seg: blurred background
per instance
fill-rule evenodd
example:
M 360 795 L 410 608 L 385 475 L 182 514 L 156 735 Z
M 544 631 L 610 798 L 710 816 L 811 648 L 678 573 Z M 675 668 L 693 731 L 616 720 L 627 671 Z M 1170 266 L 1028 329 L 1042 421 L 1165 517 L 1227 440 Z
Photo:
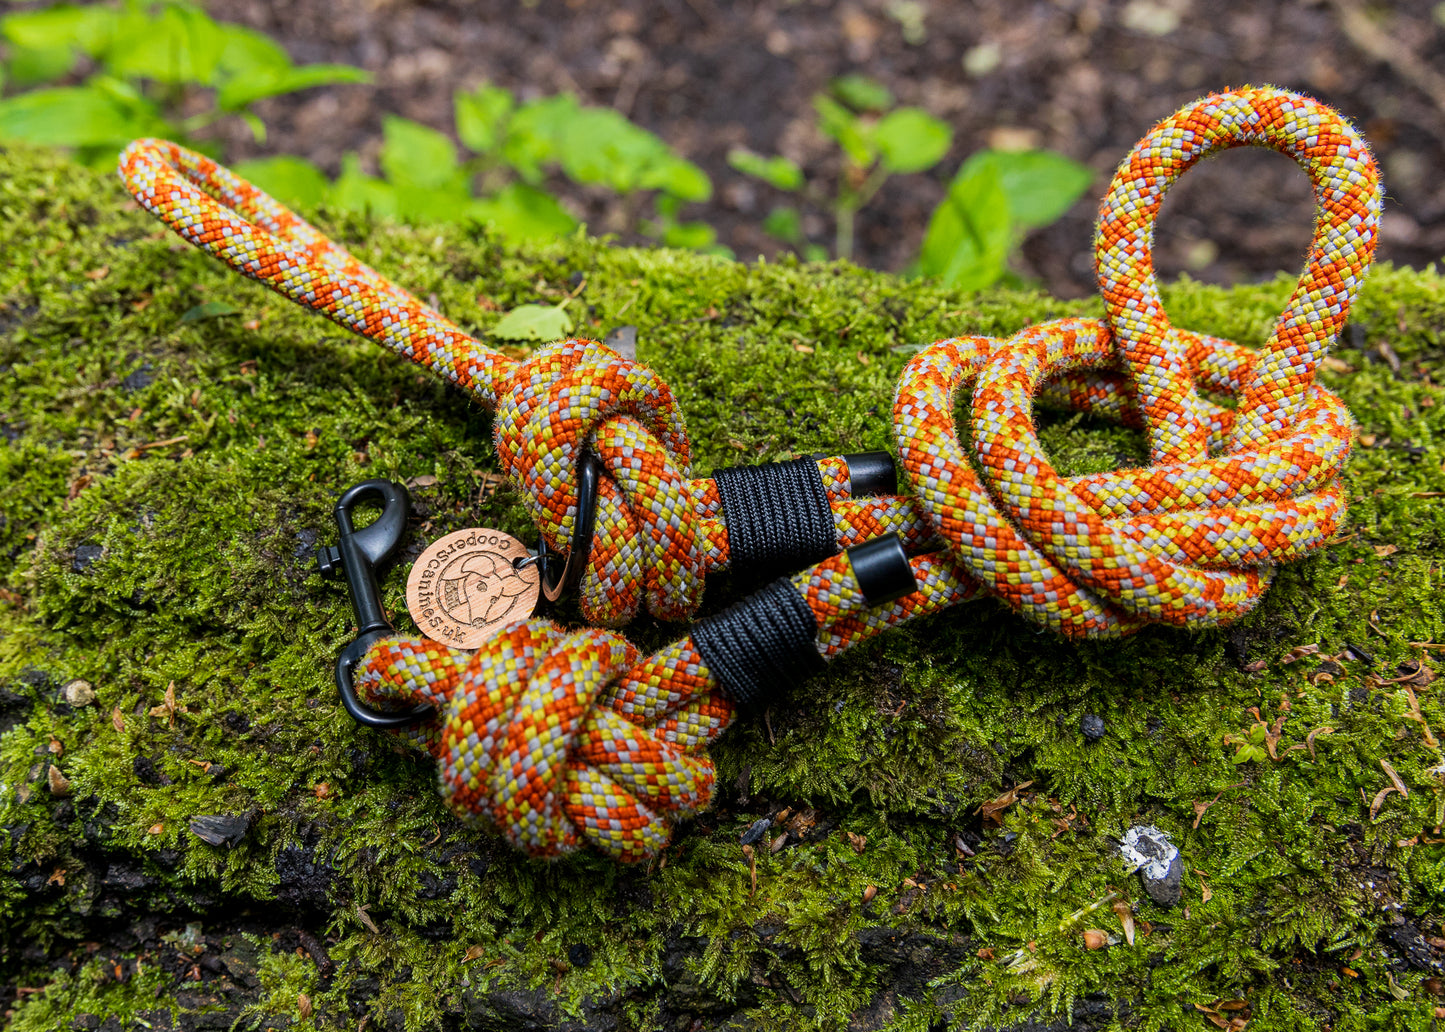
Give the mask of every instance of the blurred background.
M 0 24 L 4 77 L 0 138 L 68 146 L 102 166 L 130 136 L 153 133 L 185 138 L 294 204 L 360 208 L 412 221 L 465 220 L 520 239 L 570 231 L 579 224 L 627 243 L 659 243 L 725 252 L 744 260 L 794 253 L 806 260 L 845 257 L 874 268 L 934 275 L 968 289 L 1001 280 L 1035 282 L 1063 298 L 1092 294 L 1092 219 L 1113 168 L 1154 122 L 1212 89 L 1267 82 L 1312 93 L 1356 122 L 1381 160 L 1388 196 L 1380 256 L 1420 267 L 1444 254 L 1445 4 L 1167 0 L 1067 0 L 1057 3 L 937 0 L 473 0 L 211 0 L 207 3 L 8 4 Z M 1155 261 L 1163 274 L 1224 283 L 1263 279 L 1300 265 L 1311 229 L 1309 183 L 1287 158 L 1267 152 L 1234 152 L 1186 176 L 1167 199 Z

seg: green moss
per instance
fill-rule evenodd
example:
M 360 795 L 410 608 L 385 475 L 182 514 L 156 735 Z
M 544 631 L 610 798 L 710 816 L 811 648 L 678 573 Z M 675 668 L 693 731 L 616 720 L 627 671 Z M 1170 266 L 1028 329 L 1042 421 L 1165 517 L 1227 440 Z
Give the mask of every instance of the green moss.
M 1262 605 L 1233 629 L 1195 635 L 1153 630 L 1121 643 L 1071 644 L 1040 634 L 990 600 L 967 605 L 859 648 L 760 720 L 743 720 L 714 750 L 722 788 L 717 807 L 683 826 L 663 862 L 637 871 L 588 855 L 553 864 L 530 863 L 445 814 L 427 763 L 343 718 L 329 676 L 351 616 L 342 590 L 311 573 L 310 547 L 327 537 L 332 499 L 359 478 L 431 476 L 412 544 L 479 521 L 535 537 L 510 488 L 476 501 L 484 472 L 496 469 L 487 416 L 454 390 L 193 253 L 133 206 L 117 184 L 40 154 L 0 154 L 0 588 L 0 828 L 0 982 L 21 987 L 9 1028 L 64 1029 L 78 1014 L 239 1027 L 368 1028 L 524 1027 L 528 1012 L 599 1027 L 980 1028 L 1033 1020 L 1145 1028 L 1206 1027 L 1192 1005 L 1247 999 L 1254 1029 L 1428 1027 L 1434 1003 L 1407 932 L 1437 934 L 1445 884 L 1441 760 L 1394 669 L 1442 636 L 1445 461 L 1445 282 L 1434 272 L 1376 269 L 1355 311 L 1341 370 L 1324 374 L 1375 441 L 1350 461 L 1350 523 L 1332 548 L 1282 571 Z M 807 451 L 887 447 L 891 388 L 910 347 L 954 332 L 1001 334 L 1049 317 L 1099 308 L 1019 291 L 967 296 L 846 266 L 736 265 L 684 253 L 618 249 L 584 237 L 520 252 L 458 228 L 414 230 L 322 212 L 321 225 L 377 267 L 480 333 L 516 303 L 560 299 L 582 275 L 583 331 L 637 325 L 640 356 L 678 390 L 701 469 Z M 1260 342 L 1292 285 L 1283 279 L 1227 291 L 1180 281 L 1165 293 L 1180 326 Z M 1183 906 L 1161 911 L 1122 870 L 1110 841 L 1141 820 L 1167 829 L 1187 859 Z M 1044 439 L 1064 469 L 1104 469 L 1140 455 L 1138 435 L 1067 415 L 1048 418 Z M 737 838 L 755 818 L 802 813 L 804 841 L 756 853 L 756 883 Z M 251 828 L 236 849 L 206 845 L 187 829 L 200 814 L 247 814 Z M 1277 719 L 1288 701 L 1275 760 L 1231 762 L 1254 723 Z M 1323 679 L 1318 657 L 1285 663 L 1293 647 L 1372 652 L 1377 684 L 1358 661 Z M 977 808 L 1022 781 L 1033 786 L 992 825 Z M 1428 727 L 1445 735 L 1445 714 L 1431 686 L 1413 692 Z M 71 710 L 58 692 L 73 677 L 95 685 L 96 704 Z M 296 929 L 324 944 L 337 970 L 323 978 Z M 1078 729 L 1086 711 L 1106 719 L 1107 736 L 1089 746 Z M 44 790 L 51 760 L 71 779 L 71 799 Z M 1113 902 L 1134 907 L 1137 939 L 1125 944 Z M 182 320 L 208 300 L 235 307 L 236 315 Z M 1078 933 L 1090 926 L 1121 940 L 1089 951 Z M 1383 760 L 1411 791 L 1370 804 L 1389 783 Z M 645 623 L 631 633 L 650 646 L 676 632 Z M 221 954 L 218 971 L 178 963 Z M 400 611 L 400 576 L 384 588 Z

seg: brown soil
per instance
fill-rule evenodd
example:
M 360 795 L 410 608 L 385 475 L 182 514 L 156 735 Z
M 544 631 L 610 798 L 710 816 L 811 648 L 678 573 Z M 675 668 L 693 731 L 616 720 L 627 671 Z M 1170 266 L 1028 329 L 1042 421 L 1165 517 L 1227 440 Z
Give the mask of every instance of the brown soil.
M 1157 120 L 1206 91 L 1264 81 L 1309 92 L 1355 119 L 1380 157 L 1389 194 L 1380 256 L 1420 266 L 1445 253 L 1445 183 L 1433 173 L 1445 160 L 1445 30 L 1426 1 L 1365 10 L 1360 1 L 1065 0 L 1054 4 L 998 0 L 857 0 L 840 4 L 811 0 L 630 0 L 609 4 L 579 0 L 434 0 L 211 0 L 214 16 L 254 26 L 279 40 L 298 61 L 352 62 L 375 73 L 374 85 L 324 88 L 266 102 L 260 110 L 271 131 L 262 147 L 238 124 L 222 128 L 229 159 L 288 152 L 306 156 L 334 173 L 348 149 L 374 162 L 383 116 L 391 112 L 451 131 L 453 92 L 488 80 L 528 97 L 570 90 L 589 103 L 614 106 L 704 167 L 717 186 L 712 202 L 690 207 L 684 217 L 709 221 L 741 259 L 776 252 L 778 245 L 760 231 L 763 216 L 784 197 L 730 170 L 725 155 L 734 144 L 791 157 L 819 184 L 835 183 L 837 164 L 832 145 L 815 131 L 810 98 L 837 75 L 860 71 L 953 124 L 954 150 L 933 173 L 895 178 L 860 216 L 856 261 L 901 270 L 915 256 L 927 219 L 960 161 L 977 148 L 1011 142 L 1055 148 L 1099 170 L 1096 186 L 1061 222 L 1029 238 L 1017 269 L 1064 297 L 1090 293 L 1093 207 L 1127 148 Z M 1299 265 L 1309 236 L 1311 197 L 1305 177 L 1278 155 L 1251 152 L 1212 162 L 1184 179 L 1168 199 L 1157 261 L 1160 271 L 1222 282 L 1259 279 Z M 637 211 L 613 197 L 560 189 L 593 230 L 627 235 Z M 810 239 L 827 244 L 833 232 L 825 205 L 817 204 L 804 220 Z

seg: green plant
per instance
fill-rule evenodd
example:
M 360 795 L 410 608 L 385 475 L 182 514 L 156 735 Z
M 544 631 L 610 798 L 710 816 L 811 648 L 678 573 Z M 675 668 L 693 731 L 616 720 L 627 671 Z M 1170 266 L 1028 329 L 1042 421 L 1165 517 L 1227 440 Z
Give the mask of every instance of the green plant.
M 136 136 L 161 135 L 184 140 L 218 119 L 232 115 L 244 119 L 258 138 L 264 138 L 264 125 L 249 108 L 258 100 L 326 83 L 367 81 L 366 72 L 349 66 L 329 64 L 296 66 L 279 46 L 255 30 L 214 21 L 198 5 L 180 0 L 127 0 L 124 4 L 63 5 L 5 15 L 0 24 L 6 54 L 0 81 L 20 90 L 0 101 L 0 141 L 19 141 L 75 148 L 82 159 L 100 165 L 112 164 L 117 150 Z M 181 118 L 178 112 L 197 87 L 205 89 L 211 104 L 198 113 Z M 53 85 L 73 76 L 83 64 L 90 75 L 79 85 Z
M 840 147 L 844 164 L 833 197 L 826 204 L 831 208 L 835 225 L 834 256 L 852 258 L 856 213 L 874 197 L 890 175 L 925 171 L 940 162 L 953 142 L 950 126 L 918 107 L 894 107 L 894 97 L 882 84 L 858 74 L 835 79 L 828 93 L 817 94 L 813 100 L 820 130 Z M 766 158 L 738 147 L 728 155 L 732 167 L 784 191 L 804 192 L 807 186 L 800 168 L 782 156 Z M 765 231 L 794 246 L 801 245 L 801 223 L 795 207 L 776 208 L 764 223 Z M 809 258 L 824 257 L 816 250 L 804 252 Z M 813 191 L 818 200 L 822 192 Z
M 973 154 L 957 172 L 944 200 L 932 214 L 915 271 L 964 289 L 979 289 L 998 281 L 1006 273 L 1008 256 L 1027 230 L 1049 224 L 1061 216 L 1092 182 L 1093 171 L 1057 153 L 1041 150 L 1015 152 L 989 149 Z M 825 199 L 821 190 L 811 189 L 798 165 L 781 156 L 765 157 L 740 148 L 728 154 L 732 167 L 779 190 L 794 193 L 830 207 L 835 221 L 834 255 L 851 259 L 856 216 L 892 174 L 928 171 L 940 162 L 953 142 L 950 128 L 917 107 L 893 107 L 894 97 L 884 86 L 863 76 L 853 75 L 834 80 L 828 93 L 813 98 L 820 130 L 840 147 L 844 166 L 834 197 Z M 826 250 L 803 240 L 801 216 L 796 206 L 775 207 L 762 224 L 770 235 L 800 250 L 810 260 L 827 258 Z
M 479 221 L 512 239 L 547 238 L 574 231 L 579 223 L 543 185 L 554 170 L 577 184 L 623 194 L 655 193 L 654 213 L 638 220 L 640 230 L 668 245 L 723 252 L 710 225 L 678 219 L 684 204 L 709 198 L 713 187 L 706 174 L 653 135 L 611 109 L 584 106 L 567 94 L 520 103 L 510 91 L 486 85 L 455 97 L 456 130 L 464 155 L 445 133 L 400 117 L 386 117 L 379 176 L 367 175 L 357 154 L 347 154 L 335 182 L 301 157 L 285 155 L 239 163 L 234 170 L 287 203 L 309 208 L 321 203 L 416 221 Z M 257 100 L 326 83 L 367 81 L 365 71 L 342 65 L 295 66 L 277 44 L 251 29 L 217 22 L 188 0 L 126 0 L 121 4 L 64 5 L 7 15 L 0 22 L 6 52 L 0 82 L 19 89 L 0 103 L 0 139 L 74 148 L 87 163 L 108 167 L 124 144 L 139 136 L 160 135 L 206 149 L 190 137 L 216 120 L 231 115 L 245 119 L 259 139 L 265 127 L 250 108 Z M 213 102 L 201 112 L 183 118 L 176 114 L 199 86 Z M 73 76 L 85 60 L 88 77 L 79 85 L 56 84 Z
M 379 177 L 365 174 L 356 154 L 346 156 L 340 177 L 331 184 L 311 165 L 287 156 L 238 164 L 236 171 L 285 201 L 306 205 L 325 200 L 340 207 L 389 215 L 415 221 L 480 221 L 511 239 L 549 238 L 574 231 L 579 223 L 544 186 L 548 173 L 557 172 L 579 186 L 605 189 L 624 196 L 655 191 L 655 217 L 641 221 L 641 230 L 668 245 L 718 251 L 715 230 L 703 223 L 683 223 L 676 217 L 685 203 L 709 199 L 713 187 L 707 175 L 657 137 L 611 109 L 583 106 L 571 95 L 563 94 L 520 103 L 510 91 L 490 84 L 455 96 L 456 134 L 467 154 L 463 157 L 446 133 L 391 115 L 384 120 Z
M 957 170 L 945 198 L 932 214 L 920 252 L 917 269 L 922 275 L 938 277 L 945 285 L 977 290 L 997 282 L 1005 274 L 1008 255 L 1028 230 L 1048 225 L 1061 217 L 1089 186 L 1093 178 L 1092 170 L 1058 153 L 1045 150 L 1007 151 L 990 149 L 975 153 Z

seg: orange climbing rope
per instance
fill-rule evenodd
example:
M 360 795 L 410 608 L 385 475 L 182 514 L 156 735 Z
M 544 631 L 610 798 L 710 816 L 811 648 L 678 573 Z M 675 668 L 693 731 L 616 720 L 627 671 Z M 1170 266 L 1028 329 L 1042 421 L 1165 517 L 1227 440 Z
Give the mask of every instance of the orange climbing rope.
M 1040 623 L 1072 636 L 1119 636 L 1152 621 L 1199 628 L 1236 619 L 1260 596 L 1275 564 L 1304 554 L 1331 538 L 1345 504 L 1336 477 L 1350 449 L 1354 425 L 1340 400 L 1314 382 L 1315 367 L 1338 335 L 1373 254 L 1382 203 L 1377 168 L 1359 135 L 1337 112 L 1298 94 L 1264 86 L 1211 95 L 1155 126 L 1120 168 L 1101 208 L 1095 254 L 1106 319 L 1068 319 L 1029 328 L 1006 340 L 954 337 L 923 349 L 903 371 L 894 407 L 895 433 L 909 494 L 855 500 L 835 459 L 820 462 L 840 545 L 895 531 L 907 543 L 917 590 L 889 602 L 871 601 L 847 552 L 793 575 L 781 591 L 811 615 L 810 649 L 824 658 L 899 622 L 988 592 Z M 687 442 L 675 400 L 657 376 L 590 341 L 563 341 L 518 366 L 486 348 L 333 245 L 288 211 L 215 164 L 170 144 L 140 140 L 122 155 L 121 172 L 140 202 L 187 238 L 243 272 L 430 367 L 497 407 L 497 447 L 551 546 L 566 544 L 577 511 L 575 469 L 582 446 L 592 441 L 606 468 L 583 610 L 597 622 L 623 622 L 644 602 L 657 616 L 683 617 L 695 609 L 704 573 L 728 562 L 727 529 L 709 481 L 688 477 Z M 390 638 L 373 645 L 358 667 L 356 688 L 381 708 L 433 704 L 438 718 L 411 732 L 439 761 L 443 794 L 457 812 L 489 819 L 516 845 L 536 855 L 557 855 L 585 842 L 627 861 L 655 854 L 675 821 L 707 803 L 713 774 L 703 749 L 733 718 L 728 686 L 704 656 L 720 638 L 708 623 L 649 658 L 615 634 L 530 620 L 513 624 L 471 655 L 429 641 Z M 1194 163 L 1223 148 L 1268 146 L 1294 158 L 1311 178 L 1319 211 L 1306 269 L 1263 350 L 1172 328 L 1159 298 L 1150 255 L 1154 222 L 1166 188 Z M 1035 396 L 1139 425 L 1149 434 L 1151 466 L 1065 478 L 1049 464 L 1031 418 Z M 969 451 L 959 441 L 952 416 L 958 391 L 971 391 Z M 1238 399 L 1229 409 L 1200 397 L 1199 388 Z

